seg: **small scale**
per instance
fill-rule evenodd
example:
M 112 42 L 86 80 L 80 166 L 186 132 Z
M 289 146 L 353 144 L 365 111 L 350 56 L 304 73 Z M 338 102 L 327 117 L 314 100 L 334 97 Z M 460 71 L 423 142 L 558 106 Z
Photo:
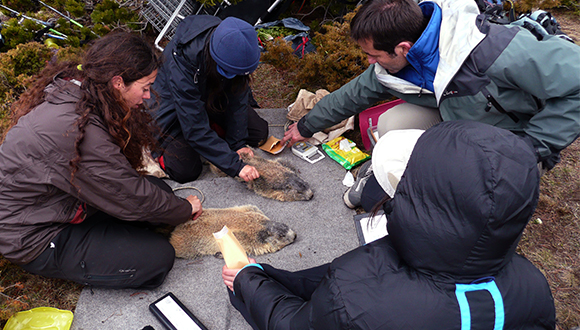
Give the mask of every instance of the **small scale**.
M 291 148 L 293 153 L 297 156 L 307 161 L 312 164 L 313 164 L 324 158 L 324 156 L 320 150 L 315 146 L 307 142 L 303 141 L 304 142 L 299 142 L 294 144 Z

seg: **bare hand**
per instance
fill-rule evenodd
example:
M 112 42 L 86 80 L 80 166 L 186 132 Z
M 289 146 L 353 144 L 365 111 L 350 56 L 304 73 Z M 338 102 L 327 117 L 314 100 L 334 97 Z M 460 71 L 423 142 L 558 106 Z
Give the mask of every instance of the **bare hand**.
M 198 197 L 193 195 L 191 195 L 186 198 L 186 200 L 191 204 L 192 208 L 192 212 L 191 216 L 193 220 L 195 220 L 201 215 L 202 211 L 202 206 L 200 201 Z
M 285 144 L 288 140 L 290 142 L 290 146 L 297 142 L 304 141 L 308 139 L 302 136 L 301 135 L 297 127 L 297 123 L 293 123 L 295 124 L 290 125 L 288 129 L 285 133 L 283 139 L 281 140 L 281 144 Z
M 259 172 L 254 167 L 249 165 L 245 165 L 240 172 L 238 176 L 247 182 L 256 179 L 260 177 Z
M 222 276 L 224 283 L 228 288 L 229 290 L 233 292 L 233 283 L 235 278 L 237 274 L 241 269 L 229 269 L 225 264 L 222 269 Z M 256 260 L 252 258 L 248 258 L 250 264 L 251 263 L 256 263 Z
M 254 155 L 253 150 L 251 148 L 247 147 L 243 147 L 236 151 L 237 154 L 241 157 L 242 154 L 247 154 L 251 157 L 255 156 Z
M 233 282 L 236 276 L 240 269 L 229 269 L 225 264 L 222 269 L 222 276 L 224 283 L 227 287 L 229 290 L 233 292 Z

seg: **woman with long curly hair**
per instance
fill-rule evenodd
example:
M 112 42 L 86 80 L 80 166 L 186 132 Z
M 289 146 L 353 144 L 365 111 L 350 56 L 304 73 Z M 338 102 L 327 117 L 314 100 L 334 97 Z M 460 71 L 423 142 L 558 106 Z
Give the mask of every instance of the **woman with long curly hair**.
M 7 259 L 32 273 L 50 277 L 67 279 L 87 285 L 114 288 L 152 288 L 160 285 L 173 265 L 175 252 L 165 237 L 150 230 L 156 224 L 177 225 L 200 215 L 202 210 L 200 200 L 194 196 L 183 199 L 176 196 L 162 180 L 144 175 L 141 171 L 144 150 L 153 150 L 156 145 L 151 118 L 143 102 L 150 97 L 150 88 L 156 77 L 160 61 L 154 49 L 139 36 L 124 32 L 114 32 L 96 41 L 87 51 L 81 64 L 70 62 L 50 64 L 36 78 L 32 85 L 13 106 L 13 122 L 0 149 L 0 231 L 0 253 Z
M 240 159 L 242 153 L 254 154 L 247 146 L 256 147 L 264 143 L 268 136 L 268 123 L 253 110 L 249 75 L 257 68 L 260 58 L 257 35 L 253 27 L 246 22 L 234 17 L 228 17 L 223 20 L 214 16 L 202 15 L 192 15 L 181 21 L 171 42 L 164 48 L 164 62 L 153 88 L 159 95 L 159 108 L 155 110 L 154 116 L 162 131 L 160 135 L 160 143 L 164 151 L 158 158 L 161 166 L 172 179 L 181 183 L 196 180 L 202 171 L 202 157 L 231 177 L 238 176 L 247 182 L 259 177 L 257 170 Z

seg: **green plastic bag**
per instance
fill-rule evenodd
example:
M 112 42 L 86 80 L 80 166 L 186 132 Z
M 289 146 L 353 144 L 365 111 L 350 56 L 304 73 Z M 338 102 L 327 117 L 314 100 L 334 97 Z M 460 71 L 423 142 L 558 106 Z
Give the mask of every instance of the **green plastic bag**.
M 27 311 L 23 311 L 16 314 L 11 317 L 6 324 L 3 330 L 69 330 L 71 326 L 73 318 L 73 312 L 66 310 L 62 310 L 50 307 L 39 307 Z
M 349 170 L 355 166 L 369 159 L 371 156 L 361 151 L 352 141 L 341 136 L 340 136 L 326 143 L 322 144 L 322 148 L 329 156 L 340 164 L 347 170 Z

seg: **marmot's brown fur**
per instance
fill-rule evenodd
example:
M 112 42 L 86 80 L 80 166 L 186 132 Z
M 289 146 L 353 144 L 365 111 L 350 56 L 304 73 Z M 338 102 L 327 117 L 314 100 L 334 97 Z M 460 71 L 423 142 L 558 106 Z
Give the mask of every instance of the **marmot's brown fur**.
M 267 160 L 256 155 L 252 157 L 247 154 L 242 154 L 241 157 L 245 163 L 256 168 L 260 175 L 259 178 L 246 183 L 249 189 L 255 191 L 258 195 L 280 201 L 298 201 L 309 200 L 313 197 L 313 193 L 308 183 L 299 177 L 296 170 L 290 164 L 277 160 Z M 213 172 L 219 175 L 224 173 L 212 165 L 210 167 Z
M 297 234 L 285 224 L 269 220 L 256 206 L 248 205 L 235 207 L 220 209 L 204 209 L 201 216 L 197 219 L 178 225 L 171 234 L 170 242 L 175 249 L 177 257 L 182 258 L 192 259 L 205 255 L 215 255 L 220 251 L 215 239 L 212 234 L 221 230 L 225 224 L 235 236 L 249 255 L 259 255 L 274 252 L 293 242 Z

